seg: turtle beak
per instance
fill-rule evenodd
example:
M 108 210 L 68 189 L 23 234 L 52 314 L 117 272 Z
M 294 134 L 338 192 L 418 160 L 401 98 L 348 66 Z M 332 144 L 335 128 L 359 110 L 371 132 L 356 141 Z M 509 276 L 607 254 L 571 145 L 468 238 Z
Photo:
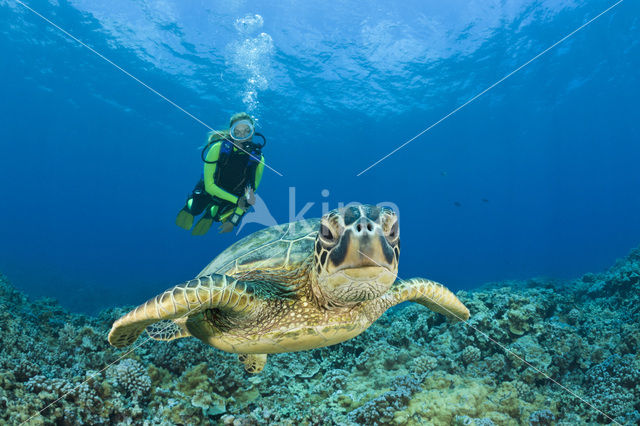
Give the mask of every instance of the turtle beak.
M 366 217 L 361 219 L 349 229 L 346 230 L 338 246 L 334 248 L 329 257 L 328 273 L 349 269 L 374 267 L 372 268 L 383 268 L 394 272 L 394 251 L 383 234 L 381 227 Z
M 376 298 L 388 291 L 397 277 L 399 241 L 395 232 L 386 236 L 384 229 L 389 227 L 388 212 L 374 206 L 350 206 L 327 218 L 327 225 L 320 228 L 317 244 L 329 251 L 327 256 L 323 253 L 318 255 L 323 268 L 319 283 L 325 296 L 335 305 L 357 303 Z M 338 222 L 338 226 L 334 226 L 331 230 L 332 219 Z M 339 233 L 335 232 L 339 228 Z

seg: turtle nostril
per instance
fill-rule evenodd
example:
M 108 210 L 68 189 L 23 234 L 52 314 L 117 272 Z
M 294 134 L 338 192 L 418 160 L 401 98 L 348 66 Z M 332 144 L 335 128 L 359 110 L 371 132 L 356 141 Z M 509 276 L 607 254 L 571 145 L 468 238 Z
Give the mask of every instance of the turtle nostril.
M 371 223 L 367 224 L 367 230 L 371 232 L 372 230 L 373 232 L 373 227 Z
M 362 226 L 361 224 L 357 224 L 356 228 L 357 232 L 360 232 L 362 230 Z

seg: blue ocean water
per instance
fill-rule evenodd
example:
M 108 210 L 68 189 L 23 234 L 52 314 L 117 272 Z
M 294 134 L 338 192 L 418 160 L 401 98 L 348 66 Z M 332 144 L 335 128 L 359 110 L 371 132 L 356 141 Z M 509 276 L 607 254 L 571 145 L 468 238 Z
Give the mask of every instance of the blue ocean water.
M 640 243 L 640 174 L 639 77 L 640 59 L 639 2 L 625 1 L 365 173 L 357 174 L 609 7 L 613 1 L 368 2 L 114 1 L 106 3 L 73 0 L 25 3 L 209 126 L 223 128 L 232 113 L 247 110 L 259 120 L 259 130 L 269 138 L 264 158 L 283 177 L 267 169 L 259 193 L 277 222 L 286 222 L 311 202 L 305 217 L 320 217 L 324 205 L 333 208 L 348 202 L 393 202 L 400 212 L 402 243 L 400 277 L 422 276 L 441 281 L 453 289 L 472 288 L 487 281 L 547 276 L 565 278 L 603 269 Z M 239 234 L 193 236 L 174 225 L 174 218 L 201 173 L 200 148 L 206 140 L 207 128 L 13 0 L 1 0 L 0 7 L 1 86 L 0 219 L 0 270 L 29 295 L 55 297 L 72 310 L 91 311 L 113 305 L 133 304 L 191 277 L 232 242 L 262 227 L 248 223 Z

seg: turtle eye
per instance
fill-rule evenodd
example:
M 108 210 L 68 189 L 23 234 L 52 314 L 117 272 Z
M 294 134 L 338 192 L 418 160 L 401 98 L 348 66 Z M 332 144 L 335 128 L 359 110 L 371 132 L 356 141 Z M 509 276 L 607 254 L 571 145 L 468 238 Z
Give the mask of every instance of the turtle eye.
M 325 242 L 330 243 L 334 243 L 335 241 L 335 237 L 332 231 L 326 225 L 322 224 L 320 228 L 319 234 L 324 243 Z
M 399 227 L 398 220 L 395 220 L 387 233 L 387 238 L 389 241 L 393 241 L 397 239 L 399 235 Z

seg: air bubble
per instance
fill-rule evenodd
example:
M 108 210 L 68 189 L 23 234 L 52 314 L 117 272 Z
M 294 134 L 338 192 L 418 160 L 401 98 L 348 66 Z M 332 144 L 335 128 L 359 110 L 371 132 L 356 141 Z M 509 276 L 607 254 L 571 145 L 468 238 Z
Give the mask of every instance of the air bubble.
M 252 15 L 246 15 L 245 17 L 236 19 L 234 25 L 237 30 L 242 33 L 245 34 L 254 32 L 259 29 L 262 28 L 264 21 L 261 15 L 257 14 Z

